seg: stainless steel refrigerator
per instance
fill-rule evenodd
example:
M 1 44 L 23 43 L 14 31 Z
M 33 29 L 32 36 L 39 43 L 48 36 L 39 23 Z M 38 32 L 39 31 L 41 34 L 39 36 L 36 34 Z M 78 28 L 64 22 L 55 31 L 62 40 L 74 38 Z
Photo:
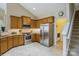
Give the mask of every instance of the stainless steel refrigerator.
M 41 38 L 40 43 L 45 46 L 49 46 L 48 47 L 53 45 L 54 41 L 54 24 L 53 23 L 49 24 L 50 23 L 46 24 L 41 24 L 40 27 L 40 32 Z

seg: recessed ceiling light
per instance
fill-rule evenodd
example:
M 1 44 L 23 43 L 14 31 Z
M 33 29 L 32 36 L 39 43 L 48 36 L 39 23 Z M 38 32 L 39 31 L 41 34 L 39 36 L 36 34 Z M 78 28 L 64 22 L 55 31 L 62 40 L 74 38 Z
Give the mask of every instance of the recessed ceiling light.
M 36 8 L 33 8 L 33 10 L 36 10 Z

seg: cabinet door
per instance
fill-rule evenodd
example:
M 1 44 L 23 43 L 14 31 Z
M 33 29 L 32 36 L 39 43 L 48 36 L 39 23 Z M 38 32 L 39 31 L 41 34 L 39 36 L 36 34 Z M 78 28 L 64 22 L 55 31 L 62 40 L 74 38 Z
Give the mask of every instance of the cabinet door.
M 18 23 L 17 19 L 19 19 L 15 16 L 11 16 L 10 19 L 11 17 L 11 28 L 13 29 L 17 29 L 18 28 L 18 24 L 16 23 Z
M 11 36 L 6 38 L 8 39 L 8 49 L 11 49 L 13 46 L 13 37 Z
M 23 16 L 21 17 L 24 25 L 31 25 L 31 18 L 26 16 Z
M 23 45 L 24 44 L 24 40 L 23 35 L 19 36 L 18 35 L 19 45 Z
M 2 54 L 8 50 L 7 47 L 7 38 L 1 38 L 1 54 Z
M 17 36 L 13 36 L 13 45 L 14 47 L 18 46 L 19 41 L 18 40 L 18 36 L 16 35 Z
M 32 41 L 35 42 L 36 42 L 36 34 L 32 34 Z
M 48 22 L 50 23 L 54 23 L 54 17 L 52 16 L 50 17 L 48 17 Z
M 36 34 L 36 41 L 39 42 L 40 42 L 40 38 L 41 40 L 40 35 L 41 34 Z
M 31 25 L 32 28 L 35 28 L 35 24 L 34 20 L 32 20 Z
M 21 17 L 17 17 L 17 25 L 20 30 L 22 27 L 22 21 Z
M 36 23 L 38 29 L 39 27 L 40 29 L 40 23 L 39 19 Z

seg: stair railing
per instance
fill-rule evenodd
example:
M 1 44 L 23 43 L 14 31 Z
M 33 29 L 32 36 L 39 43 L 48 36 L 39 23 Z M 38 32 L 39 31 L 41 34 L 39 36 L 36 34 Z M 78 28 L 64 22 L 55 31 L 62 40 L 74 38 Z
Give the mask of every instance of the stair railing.
M 70 41 L 71 39 L 71 35 L 73 23 L 75 12 L 75 10 L 72 17 L 72 20 L 66 23 L 63 29 L 62 33 L 63 45 L 63 56 L 67 56 L 68 54 Z

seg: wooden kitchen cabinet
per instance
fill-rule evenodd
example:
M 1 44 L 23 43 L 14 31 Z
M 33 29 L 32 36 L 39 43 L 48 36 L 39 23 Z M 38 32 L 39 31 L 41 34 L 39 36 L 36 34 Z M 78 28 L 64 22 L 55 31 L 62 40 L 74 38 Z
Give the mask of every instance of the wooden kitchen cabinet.
M 0 45 L 1 49 L 0 50 L 1 50 L 1 54 L 2 54 L 8 50 L 7 45 L 7 37 L 3 38 L 1 38 L 1 44 Z
M 8 45 L 7 43 L 8 49 L 14 48 L 13 47 L 13 38 L 14 37 L 10 36 L 8 38 L 7 36 Z
M 37 42 L 36 38 L 36 34 L 32 34 L 32 42 Z
M 36 28 L 37 26 L 36 21 L 34 20 L 32 20 L 31 26 L 32 28 Z
M 24 43 L 24 39 L 23 35 L 19 35 L 18 37 L 18 41 L 19 41 L 18 45 L 23 45 Z
M 36 41 L 39 42 L 40 42 L 40 38 L 41 40 L 40 35 L 41 34 L 36 34 Z
M 27 16 L 22 16 L 21 18 L 23 23 L 21 24 L 26 25 L 31 25 L 31 18 Z
M 11 20 L 11 29 L 18 29 L 22 28 L 22 22 L 21 17 L 14 16 L 10 16 Z
M 37 20 L 32 20 L 32 24 L 31 22 L 32 28 L 40 28 L 40 22 Z
M 23 35 L 16 35 L 14 36 L 13 37 L 13 46 L 15 47 L 21 45 L 25 44 L 24 43 L 24 40 Z
M 54 23 L 54 18 L 55 17 L 51 16 L 49 17 L 48 18 L 48 22 L 50 23 Z
M 40 35 L 38 34 L 33 34 L 32 37 L 32 41 L 35 42 L 40 42 Z
M 22 21 L 21 17 L 17 17 L 17 23 L 18 21 L 17 26 L 18 29 L 22 29 Z
M 18 27 L 17 22 L 18 24 L 17 17 L 15 16 L 10 16 L 11 20 L 11 29 L 17 29 Z
M 0 55 L 1 55 L 10 49 L 15 47 L 18 46 L 23 45 L 24 44 L 24 40 L 23 35 L 14 35 L 16 36 L 11 36 L 0 38 Z
M 54 17 L 52 16 L 48 17 L 42 19 L 39 19 L 40 24 L 50 23 L 54 23 Z
M 15 47 L 19 45 L 18 42 L 19 44 L 18 37 L 16 34 L 14 37 L 13 35 L 13 47 Z

